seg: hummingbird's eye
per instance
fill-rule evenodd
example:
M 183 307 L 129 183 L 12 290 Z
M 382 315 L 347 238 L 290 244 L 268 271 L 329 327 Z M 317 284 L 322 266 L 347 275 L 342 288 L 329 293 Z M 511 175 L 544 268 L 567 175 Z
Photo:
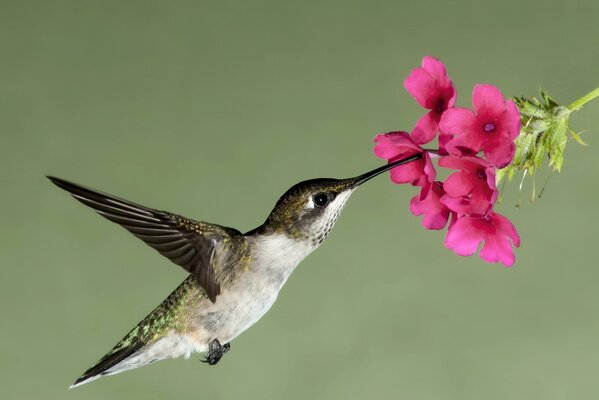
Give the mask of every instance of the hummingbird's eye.
M 316 194 L 313 198 L 314 203 L 316 207 L 324 207 L 328 202 L 328 197 L 326 193 L 318 193 L 320 194 Z

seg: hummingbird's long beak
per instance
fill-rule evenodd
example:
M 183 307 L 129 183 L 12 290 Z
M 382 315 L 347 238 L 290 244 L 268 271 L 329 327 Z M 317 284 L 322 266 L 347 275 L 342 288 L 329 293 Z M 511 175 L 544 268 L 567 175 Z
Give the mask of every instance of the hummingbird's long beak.
M 365 182 L 382 173 L 400 165 L 402 165 L 422 158 L 422 153 L 418 153 L 411 156 L 407 157 L 377 168 L 371 171 L 354 178 L 355 180 L 353 184 L 354 188 L 359 186 Z

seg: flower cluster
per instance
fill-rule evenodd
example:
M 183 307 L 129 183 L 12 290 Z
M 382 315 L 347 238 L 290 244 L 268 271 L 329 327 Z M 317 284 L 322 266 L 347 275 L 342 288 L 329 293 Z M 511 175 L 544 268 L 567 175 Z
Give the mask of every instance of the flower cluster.
M 422 223 L 426 229 L 440 230 L 449 225 L 444 245 L 461 256 L 473 255 L 484 241 L 479 257 L 488 262 L 501 262 L 507 266 L 512 266 L 515 260 L 512 246 L 519 247 L 520 240 L 514 225 L 505 217 L 493 211 L 498 195 L 496 180 L 497 171 L 511 163 L 515 153 L 515 141 L 520 131 L 520 114 L 514 102 L 506 99 L 495 86 L 484 84 L 475 86 L 472 97 L 473 110 L 455 107 L 456 89 L 447 75 L 445 67 L 440 61 L 432 57 L 424 57 L 421 68 L 415 68 L 404 82 L 405 88 L 423 108 L 429 110 L 416 124 L 411 133 L 400 131 L 376 135 L 375 155 L 391 162 L 420 153 L 424 155 L 421 159 L 393 168 L 390 172 L 391 180 L 396 183 L 407 183 L 420 188 L 420 193 L 411 199 L 410 210 L 414 215 L 423 216 Z M 431 157 L 438 158 L 438 165 L 455 171 L 443 182 L 436 179 L 436 171 Z M 426 149 L 421 147 L 438 137 L 438 149 Z

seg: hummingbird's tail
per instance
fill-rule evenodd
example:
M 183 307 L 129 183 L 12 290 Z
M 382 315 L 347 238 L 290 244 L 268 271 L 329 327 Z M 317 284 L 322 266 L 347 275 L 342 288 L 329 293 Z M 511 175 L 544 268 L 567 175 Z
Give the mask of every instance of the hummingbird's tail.
M 84 372 L 82 376 L 77 379 L 69 388 L 70 389 L 90 382 L 104 376 L 121 372 L 121 369 L 114 369 L 120 364 L 138 352 L 145 345 L 141 342 L 137 342 L 130 345 L 125 344 L 127 337 L 124 337 L 111 351 L 101 358 L 101 360 Z
M 105 376 L 112 375 L 128 370 L 140 367 L 155 361 L 170 358 L 176 358 L 183 355 L 189 357 L 192 352 L 200 350 L 196 344 L 184 333 L 181 325 L 181 315 L 185 300 L 189 294 L 194 292 L 193 288 L 197 288 L 195 279 L 191 275 L 154 310 L 93 366 L 84 372 L 69 388 L 74 388 Z

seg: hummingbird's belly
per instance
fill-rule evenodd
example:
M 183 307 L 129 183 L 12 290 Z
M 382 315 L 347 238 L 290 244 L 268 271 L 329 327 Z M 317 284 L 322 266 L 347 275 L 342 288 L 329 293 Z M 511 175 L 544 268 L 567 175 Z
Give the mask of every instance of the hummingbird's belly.
M 222 291 L 215 303 L 211 303 L 200 316 L 200 325 L 206 345 L 213 339 L 217 339 L 222 343 L 229 342 L 254 324 L 269 310 L 276 300 L 279 291 L 284 282 L 266 282 L 262 279 L 241 279 L 238 283 Z

